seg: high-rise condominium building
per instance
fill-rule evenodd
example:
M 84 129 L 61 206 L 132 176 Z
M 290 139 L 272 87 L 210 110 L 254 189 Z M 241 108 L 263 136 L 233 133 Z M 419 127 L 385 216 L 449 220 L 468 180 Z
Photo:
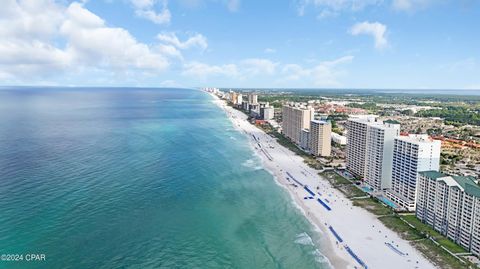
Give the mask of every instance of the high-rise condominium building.
M 238 105 L 242 105 L 243 99 L 243 98 L 242 94 L 238 94 L 237 96 L 236 103 L 234 104 Z
M 446 236 L 466 249 L 475 255 L 480 256 L 480 184 L 471 177 L 449 176 L 436 171 L 428 171 L 419 173 L 417 188 L 417 196 L 416 215 L 419 219 L 433 227 L 437 231 Z
M 331 152 L 331 123 L 329 122 L 316 120 L 312 120 L 310 123 L 309 149 L 312 154 L 316 156 L 330 156 Z
M 357 118 L 351 118 L 348 120 L 346 125 L 347 129 L 347 135 L 346 158 L 346 164 L 347 170 L 355 176 L 362 178 L 364 177 L 365 167 L 367 135 L 367 130 L 368 124 L 375 122 L 375 117 L 361 117 Z
M 365 152 L 366 155 L 365 160 L 365 182 L 376 191 L 384 190 L 391 187 L 392 169 L 393 156 L 394 138 L 398 136 L 400 132 L 400 126 L 398 123 L 376 122 L 367 125 L 366 145 Z
M 260 110 L 260 117 L 264 120 L 272 120 L 274 118 L 274 114 L 275 112 L 274 107 L 261 107 Z
M 415 206 L 417 190 L 417 186 L 418 172 L 427 171 L 439 171 L 441 142 L 437 140 L 433 140 L 426 135 L 410 135 L 408 136 L 400 136 L 395 138 L 394 145 L 392 171 L 392 186 L 387 192 L 387 196 L 400 206 L 411 211 L 415 210 Z
M 282 107 L 282 122 L 283 133 L 295 143 L 300 144 L 300 138 L 302 129 L 310 129 L 310 121 L 314 119 L 314 112 L 313 108 L 301 105 L 295 104 L 287 104 Z
M 229 101 L 234 104 L 237 104 L 238 97 L 238 93 L 231 91 L 229 93 Z
M 251 104 L 257 104 L 258 102 L 258 96 L 259 95 L 255 94 L 252 93 L 248 95 L 248 103 Z
M 309 151 L 310 149 L 310 130 L 308 129 L 302 129 L 300 139 L 300 145 L 302 149 Z

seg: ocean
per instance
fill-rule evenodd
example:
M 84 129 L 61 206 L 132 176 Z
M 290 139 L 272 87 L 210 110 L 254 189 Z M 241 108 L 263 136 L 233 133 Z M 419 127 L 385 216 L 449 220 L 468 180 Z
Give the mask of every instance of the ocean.
M 12 254 L 23 255 L 23 261 L 0 261 L 0 268 L 294 268 L 329 268 L 328 263 L 319 250 L 321 236 L 294 205 L 287 192 L 275 183 L 274 178 L 260 166 L 260 161 L 253 153 L 245 136 L 235 130 L 226 116 L 213 102 L 210 96 L 198 90 L 184 89 L 110 88 L 6 88 L 0 89 L 0 254 Z M 27 254 L 44 254 L 46 261 L 26 261 Z

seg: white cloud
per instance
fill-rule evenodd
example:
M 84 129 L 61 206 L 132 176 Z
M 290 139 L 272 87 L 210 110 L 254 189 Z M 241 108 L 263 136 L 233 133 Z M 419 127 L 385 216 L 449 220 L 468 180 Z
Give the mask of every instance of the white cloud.
M 341 86 L 339 79 L 347 73 L 339 67 L 344 64 L 350 63 L 355 58 L 352 56 L 346 56 L 330 61 L 325 61 L 318 64 L 310 68 L 303 67 L 297 64 L 290 64 L 284 65 L 281 72 L 283 76 L 279 83 L 286 83 L 290 81 L 298 81 L 299 84 L 310 86 L 333 87 Z
M 263 51 L 266 53 L 276 53 L 276 49 L 272 48 L 267 48 Z
M 227 3 L 226 4 L 229 11 L 234 12 L 238 11 L 240 7 L 240 0 L 227 0 Z
M 250 59 L 246 59 L 242 61 L 241 60 L 241 65 L 244 72 L 245 73 L 249 75 L 257 75 L 262 74 L 267 75 L 271 75 L 275 74 L 276 68 L 278 65 L 278 63 L 275 63 L 267 59 L 252 58 Z
M 434 1 L 430 0 L 393 0 L 392 5 L 395 10 L 402 11 L 412 11 L 425 8 L 429 6 Z
M 320 11 L 320 18 L 337 14 L 344 11 L 353 12 L 359 11 L 363 9 L 368 6 L 372 6 L 380 4 L 384 1 L 382 0 L 299 0 L 298 2 L 297 11 L 300 16 L 304 15 L 306 9 L 310 6 Z
M 197 78 L 201 80 L 205 80 L 211 77 L 218 76 L 225 76 L 231 78 L 237 78 L 240 74 L 236 65 L 235 64 L 215 65 L 210 65 L 205 63 L 197 62 L 191 62 L 184 65 L 184 69 L 182 73 L 185 76 Z
M 190 8 L 195 8 L 208 6 L 206 5 L 210 3 L 216 4 L 220 4 L 219 3 L 223 5 L 231 12 L 235 12 L 239 11 L 241 4 L 241 0 L 177 0 L 183 7 Z
M 347 74 L 342 66 L 353 61 L 354 56 L 345 56 L 329 61 L 324 61 L 310 67 L 306 67 L 296 64 L 283 64 L 266 59 L 253 58 L 242 60 L 235 64 L 234 63 L 222 65 L 210 65 L 206 63 L 195 62 L 191 62 L 184 65 L 182 75 L 203 81 L 207 81 L 212 78 L 226 78 L 230 81 L 246 81 L 254 77 L 265 76 L 271 85 L 277 85 L 281 87 L 287 85 L 293 85 L 309 87 L 315 86 L 318 87 L 336 87 L 341 86 L 341 78 Z M 279 76 L 279 79 L 271 80 L 272 76 L 274 77 Z
M 173 80 L 165 80 L 161 82 L 160 83 L 159 85 L 163 87 L 182 87 L 182 85 Z
M 170 61 L 174 59 L 183 59 L 180 51 L 174 45 L 167 43 L 147 44 L 137 41 L 126 29 L 107 26 L 104 20 L 88 10 L 79 2 L 73 2 L 69 5 L 65 6 L 52 0 L 22 1 L 9 0 L 4 2 L 0 14 L 0 75 L 2 79 L 8 79 L 13 82 L 18 81 L 46 81 L 49 76 L 59 76 L 63 79 L 83 71 L 109 75 L 142 73 L 153 72 L 158 75 L 170 66 Z M 190 41 L 185 46 L 193 43 L 202 46 L 203 42 L 195 41 Z
M 337 17 L 339 14 L 339 12 L 326 9 L 324 10 L 322 10 L 317 16 L 318 19 L 322 19 L 332 17 Z
M 280 64 L 267 59 L 255 58 L 243 59 L 237 63 L 233 63 L 221 65 L 211 65 L 206 63 L 196 62 L 189 62 L 184 65 L 182 75 L 197 78 L 203 80 L 213 77 L 225 77 L 230 79 L 245 80 L 260 75 L 271 76 L 276 74 L 277 68 Z
M 160 0 L 162 8 L 160 12 L 155 11 L 155 6 L 160 1 L 156 0 L 130 0 L 135 9 L 135 14 L 140 17 L 147 19 L 157 24 L 168 24 L 171 20 L 171 14 L 168 8 L 168 0 Z
M 183 56 L 181 52 L 175 47 L 171 45 L 165 44 L 160 44 L 155 47 L 155 51 L 157 51 L 163 54 L 172 58 L 184 59 L 183 58 Z
M 75 61 L 90 64 L 115 68 L 127 68 L 131 67 L 135 68 L 165 70 L 169 64 L 165 56 L 155 51 L 147 45 L 139 42 L 126 30 L 122 28 L 107 27 L 102 19 L 85 8 L 81 4 L 73 2 L 67 9 L 66 14 L 67 18 L 60 27 L 60 32 L 68 39 L 67 51 L 75 57 Z
M 182 42 L 178 38 L 175 33 L 171 32 L 169 33 L 164 33 L 157 35 L 157 39 L 168 44 L 170 44 L 180 49 L 188 49 L 194 47 L 198 47 L 202 50 L 204 50 L 208 47 L 207 38 L 202 35 L 197 33 L 187 39 L 186 41 Z
M 372 23 L 365 21 L 366 22 L 357 23 L 350 28 L 350 33 L 355 36 L 364 34 L 365 35 L 371 35 L 374 39 L 375 44 L 375 48 L 380 49 L 387 47 L 388 43 L 388 42 L 385 36 L 387 30 L 387 26 L 378 22 L 374 22 Z

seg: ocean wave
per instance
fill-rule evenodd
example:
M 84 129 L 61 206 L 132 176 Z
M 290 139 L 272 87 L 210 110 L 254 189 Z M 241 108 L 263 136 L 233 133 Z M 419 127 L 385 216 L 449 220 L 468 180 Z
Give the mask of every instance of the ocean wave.
M 315 257 L 315 260 L 319 263 L 323 265 L 328 265 L 328 268 L 334 268 L 330 261 L 324 254 L 319 251 L 321 250 L 316 249 L 310 253 Z
M 258 164 L 258 162 L 254 159 L 250 159 L 246 160 L 246 161 L 242 163 L 242 166 L 250 168 L 254 170 L 258 170 L 262 169 L 262 166 Z
M 312 238 L 305 232 L 302 233 L 297 235 L 295 240 L 294 242 L 298 244 L 305 245 L 309 245 L 313 246 L 314 244 Z

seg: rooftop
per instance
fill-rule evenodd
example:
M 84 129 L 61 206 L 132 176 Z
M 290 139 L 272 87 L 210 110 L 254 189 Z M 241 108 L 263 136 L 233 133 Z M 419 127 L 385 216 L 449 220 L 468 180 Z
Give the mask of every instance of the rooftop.
M 480 186 L 479 184 L 475 182 L 475 178 L 470 176 L 450 176 L 437 171 L 426 171 L 422 172 L 419 172 L 419 174 L 428 178 L 435 180 L 452 179 L 468 194 L 476 197 L 480 197 Z
M 400 136 L 395 139 L 411 143 L 437 143 L 441 144 L 441 142 L 435 142 L 439 140 L 433 140 L 432 138 L 425 134 L 411 134 L 407 136 Z
M 402 124 L 398 121 L 389 119 L 389 120 L 384 121 L 384 123 L 391 124 L 399 124 L 397 125 Z
M 312 120 L 310 121 L 316 123 L 321 124 L 328 124 L 329 122 L 321 120 Z

